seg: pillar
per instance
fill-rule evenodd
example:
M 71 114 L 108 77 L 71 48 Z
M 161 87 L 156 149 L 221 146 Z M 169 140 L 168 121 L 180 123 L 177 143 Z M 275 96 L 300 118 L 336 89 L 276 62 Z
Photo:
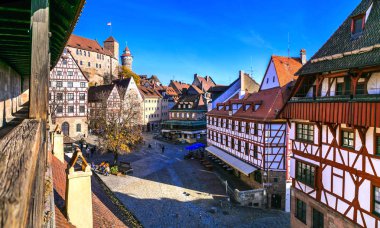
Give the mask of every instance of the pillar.
M 58 131 L 60 132 L 56 131 L 58 132 L 53 133 L 53 152 L 55 157 L 57 157 L 62 163 L 66 162 L 64 160 L 64 142 L 63 137 L 64 139 L 62 132 Z

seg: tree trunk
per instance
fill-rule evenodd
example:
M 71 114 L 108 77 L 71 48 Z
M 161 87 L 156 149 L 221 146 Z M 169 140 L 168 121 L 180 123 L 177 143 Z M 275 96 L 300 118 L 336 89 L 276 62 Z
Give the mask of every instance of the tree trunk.
M 119 155 L 117 151 L 115 151 L 113 152 L 114 156 L 114 160 L 113 165 L 117 165 L 118 163 L 118 157 Z

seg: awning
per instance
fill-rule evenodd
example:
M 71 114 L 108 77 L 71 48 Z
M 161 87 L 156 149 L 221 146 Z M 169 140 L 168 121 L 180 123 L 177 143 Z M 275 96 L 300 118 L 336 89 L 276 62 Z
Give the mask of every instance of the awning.
M 237 158 L 218 148 L 214 146 L 210 146 L 206 148 L 206 150 L 217 157 L 222 160 L 226 163 L 239 171 L 247 176 L 251 173 L 258 169 L 257 168 Z

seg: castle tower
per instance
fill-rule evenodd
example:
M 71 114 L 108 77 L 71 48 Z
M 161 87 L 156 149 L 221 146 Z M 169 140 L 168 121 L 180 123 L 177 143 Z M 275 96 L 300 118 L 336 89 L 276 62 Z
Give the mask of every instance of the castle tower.
M 103 43 L 104 44 L 104 48 L 109 50 L 114 56 L 118 61 L 119 59 L 119 44 L 111 35 L 110 37 L 106 39 Z
M 122 62 L 122 66 L 125 66 L 132 70 L 132 68 L 133 56 L 132 56 L 130 51 L 128 47 L 126 47 L 123 52 L 122 57 L 121 55 Z

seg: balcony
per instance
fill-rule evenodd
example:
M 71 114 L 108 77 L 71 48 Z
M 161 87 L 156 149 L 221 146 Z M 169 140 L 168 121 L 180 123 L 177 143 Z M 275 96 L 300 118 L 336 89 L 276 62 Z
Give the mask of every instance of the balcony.
M 281 117 L 287 119 L 302 119 L 314 122 L 346 124 L 365 127 L 380 127 L 380 95 L 350 95 L 348 96 L 335 96 L 327 97 L 305 98 L 307 97 L 298 98 L 294 97 L 289 101 L 282 112 Z

